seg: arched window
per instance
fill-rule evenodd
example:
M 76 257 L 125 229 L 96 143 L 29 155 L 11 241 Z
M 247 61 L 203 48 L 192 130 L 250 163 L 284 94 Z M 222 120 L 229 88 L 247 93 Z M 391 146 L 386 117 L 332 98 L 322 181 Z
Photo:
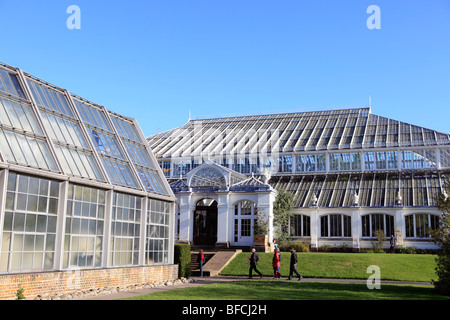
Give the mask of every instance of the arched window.
M 321 237 L 351 237 L 351 217 L 346 215 L 335 214 L 326 215 L 321 217 Z
M 439 216 L 432 214 L 413 214 L 405 216 L 405 220 L 406 238 L 431 238 L 430 234 L 430 230 L 434 230 L 438 228 L 439 224 Z
M 362 233 L 362 237 L 375 237 L 375 231 L 380 230 L 384 232 L 386 236 L 394 235 L 395 233 L 394 220 L 394 216 L 389 215 L 385 214 L 369 214 L 361 217 Z
M 192 187 L 219 187 L 226 186 L 226 180 L 224 174 L 215 168 L 211 167 L 205 167 L 198 170 L 194 175 L 191 180 L 190 185 Z
M 311 236 L 310 231 L 310 216 L 299 214 L 300 215 L 295 215 L 291 218 L 290 223 L 290 236 L 297 237 L 309 237 Z
M 207 198 L 206 198 L 199 200 L 196 204 L 197 207 L 206 207 L 217 206 L 217 201 L 216 201 L 213 199 Z
M 257 214 L 257 210 L 256 203 L 253 202 L 248 200 L 244 200 L 237 203 L 236 202 L 235 209 L 235 215 L 247 215 L 245 216 L 251 215 L 255 215 Z

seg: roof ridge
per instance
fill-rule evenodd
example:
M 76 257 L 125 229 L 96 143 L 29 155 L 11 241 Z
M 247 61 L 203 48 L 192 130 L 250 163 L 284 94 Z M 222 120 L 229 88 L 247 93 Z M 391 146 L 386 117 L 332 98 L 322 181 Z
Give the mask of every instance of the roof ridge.
M 363 106 L 359 107 L 351 108 L 329 109 L 314 110 L 293 112 L 271 113 L 259 113 L 244 115 L 229 116 L 219 117 L 213 117 L 203 118 L 199 117 L 196 119 L 190 119 L 189 122 L 194 122 L 211 120 L 238 119 L 256 117 L 261 117 L 280 116 L 278 117 L 289 115 L 302 115 L 316 113 L 319 115 L 325 115 L 328 113 L 340 113 L 345 114 L 346 112 L 357 111 L 363 111 L 361 110 L 368 111 L 370 114 L 371 110 L 370 107 Z

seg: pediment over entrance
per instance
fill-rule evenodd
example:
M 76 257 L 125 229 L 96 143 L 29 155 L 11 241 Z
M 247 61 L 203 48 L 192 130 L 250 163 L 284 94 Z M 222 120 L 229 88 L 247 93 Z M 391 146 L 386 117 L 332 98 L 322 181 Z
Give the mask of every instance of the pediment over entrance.
M 187 192 L 202 192 L 211 193 L 221 191 L 244 192 L 273 191 L 273 189 L 269 184 L 260 180 L 253 176 L 249 177 L 210 161 L 209 160 L 188 173 L 185 180 L 180 177 L 180 179 L 169 184 L 170 185 L 174 193 Z
M 214 167 L 206 166 L 195 172 L 190 181 L 190 187 L 226 187 L 227 183 L 225 176 L 221 171 Z
M 240 182 L 245 180 L 246 176 L 212 162 L 206 162 L 188 173 L 186 183 L 188 187 L 193 188 L 199 188 L 208 187 L 225 189 L 232 185 Z

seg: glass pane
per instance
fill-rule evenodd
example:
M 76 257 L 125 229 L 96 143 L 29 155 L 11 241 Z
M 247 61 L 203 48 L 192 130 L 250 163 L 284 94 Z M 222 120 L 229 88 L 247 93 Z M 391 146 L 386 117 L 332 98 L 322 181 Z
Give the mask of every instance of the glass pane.
M 4 133 L 7 140 L 8 144 L 11 149 L 14 158 L 17 163 L 23 164 L 27 164 L 27 162 L 23 154 L 22 150 L 19 146 L 19 144 L 14 133 L 5 130 Z
M 20 146 L 25 157 L 26 161 L 25 163 L 35 167 L 39 167 L 39 164 L 38 164 L 28 143 L 28 139 L 24 136 L 16 134 L 16 137 Z M 46 163 L 45 166 L 43 167 L 46 167 Z M 30 140 L 32 140 L 31 137 Z
M 16 162 L 16 160 L 15 156 L 14 156 L 10 145 L 9 144 L 8 140 L 7 140 L 4 132 L 0 128 L 0 143 L 2 147 L 2 151 L 4 156 L 5 156 L 5 161 Z

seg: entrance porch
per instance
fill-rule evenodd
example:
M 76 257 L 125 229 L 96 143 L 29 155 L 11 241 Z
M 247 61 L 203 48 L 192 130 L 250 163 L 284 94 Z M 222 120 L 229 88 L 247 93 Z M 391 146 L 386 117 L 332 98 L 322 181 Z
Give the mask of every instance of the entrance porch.
M 170 185 L 177 199 L 178 208 L 177 213 L 177 221 L 175 233 L 177 237 L 176 241 L 188 243 L 195 245 L 213 245 L 218 248 L 243 247 L 249 247 L 254 246 L 254 228 L 255 222 L 260 215 L 266 218 L 268 227 L 267 233 L 270 243 L 273 238 L 273 203 L 277 192 L 269 185 L 260 181 L 253 176 L 249 178 L 231 170 L 213 163 L 205 163 L 189 172 L 185 180 L 181 178 Z

